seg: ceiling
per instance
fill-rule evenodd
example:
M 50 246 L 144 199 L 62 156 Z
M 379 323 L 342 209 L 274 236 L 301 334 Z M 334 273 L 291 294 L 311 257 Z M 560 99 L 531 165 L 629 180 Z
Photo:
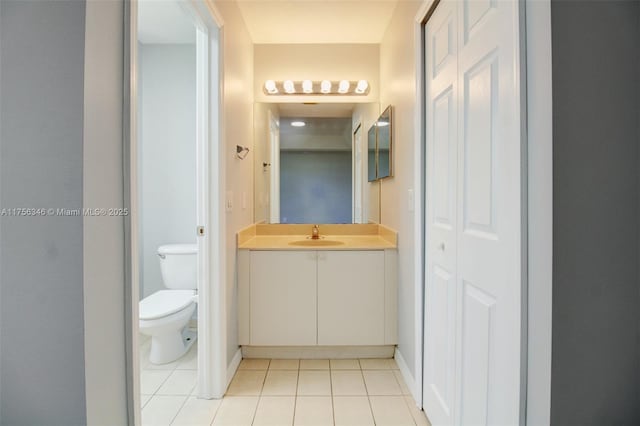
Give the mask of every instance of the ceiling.
M 138 0 L 138 42 L 145 44 L 195 44 L 196 36 L 196 32 L 194 24 L 184 7 L 181 0 Z
M 380 43 L 387 28 L 398 0 L 263 0 L 236 0 L 253 42 L 257 44 L 321 44 L 344 43 Z

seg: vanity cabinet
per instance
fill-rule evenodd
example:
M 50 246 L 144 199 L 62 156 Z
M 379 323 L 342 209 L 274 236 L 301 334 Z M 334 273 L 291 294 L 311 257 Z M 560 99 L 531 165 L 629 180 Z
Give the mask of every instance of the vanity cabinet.
M 319 250 L 315 251 L 269 250 L 240 250 L 238 256 L 239 341 L 241 345 L 264 346 L 361 346 L 392 345 L 397 343 L 397 319 L 396 250 Z
M 252 251 L 251 256 L 250 275 L 250 340 L 252 345 L 301 345 L 316 345 L 317 313 L 317 289 L 316 284 L 317 268 L 316 251 L 289 252 L 267 251 Z
M 318 345 L 381 345 L 385 343 L 384 328 L 385 296 L 384 251 L 319 251 L 318 256 Z

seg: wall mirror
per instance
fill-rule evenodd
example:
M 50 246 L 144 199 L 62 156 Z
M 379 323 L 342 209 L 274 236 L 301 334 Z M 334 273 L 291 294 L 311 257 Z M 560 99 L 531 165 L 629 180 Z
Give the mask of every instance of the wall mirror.
M 377 178 L 381 179 L 392 176 L 392 109 L 389 105 L 380 116 L 376 123 L 377 133 L 377 155 L 378 161 L 377 174 Z
M 369 182 L 382 179 L 393 176 L 392 171 L 392 148 L 393 144 L 392 137 L 393 132 L 392 127 L 392 107 L 388 106 L 385 110 L 372 125 L 368 132 L 368 178 Z
M 373 151 L 369 150 L 368 135 L 364 132 L 377 120 L 379 113 L 379 103 L 324 103 L 310 104 L 288 103 L 255 103 L 254 108 L 254 218 L 256 223 L 366 223 L 379 222 L 379 182 L 369 182 L 370 170 L 368 158 L 375 157 L 375 137 Z

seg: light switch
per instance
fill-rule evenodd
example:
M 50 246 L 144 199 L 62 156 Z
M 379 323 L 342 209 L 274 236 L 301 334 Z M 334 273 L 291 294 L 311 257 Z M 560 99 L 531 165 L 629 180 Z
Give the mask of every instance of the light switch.
M 226 211 L 228 212 L 232 212 L 233 210 L 233 192 L 231 191 L 227 191 L 226 196 Z

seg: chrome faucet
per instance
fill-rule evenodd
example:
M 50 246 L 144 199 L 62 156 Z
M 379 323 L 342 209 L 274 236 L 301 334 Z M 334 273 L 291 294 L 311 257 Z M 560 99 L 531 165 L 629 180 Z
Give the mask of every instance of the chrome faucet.
M 319 227 L 318 225 L 314 225 L 312 229 L 312 232 L 311 239 L 318 239 L 320 238 L 319 233 Z

